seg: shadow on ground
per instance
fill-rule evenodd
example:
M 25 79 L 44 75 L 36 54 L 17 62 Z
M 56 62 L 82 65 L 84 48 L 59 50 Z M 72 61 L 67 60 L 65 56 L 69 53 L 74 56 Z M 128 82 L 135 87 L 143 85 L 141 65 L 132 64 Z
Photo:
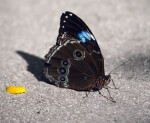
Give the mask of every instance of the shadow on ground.
M 28 64 L 27 69 L 27 70 L 33 74 L 36 78 L 39 82 L 40 81 L 51 84 L 45 77 L 43 73 L 44 65 L 44 61 L 45 63 L 44 59 L 41 59 L 41 58 L 31 54 L 21 51 L 16 51 L 17 53 L 18 54 L 24 59 L 26 60 Z
M 123 66 L 116 70 L 118 73 L 119 71 L 123 74 L 123 78 L 128 79 L 126 80 L 136 79 L 134 78 L 138 79 L 147 80 L 149 78 L 150 72 L 150 58 L 148 54 L 150 53 L 150 51 L 146 51 L 149 53 L 147 54 L 141 54 L 143 53 L 131 55 L 129 57 L 129 53 L 124 56 L 126 56 L 130 59 L 132 60 L 127 63 L 123 65 Z M 118 64 L 122 64 L 122 60 L 121 62 L 120 60 Z

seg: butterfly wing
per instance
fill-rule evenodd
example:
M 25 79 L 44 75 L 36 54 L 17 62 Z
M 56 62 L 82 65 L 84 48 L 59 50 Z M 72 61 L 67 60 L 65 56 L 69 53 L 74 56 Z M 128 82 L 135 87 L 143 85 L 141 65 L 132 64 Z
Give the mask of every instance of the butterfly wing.
M 93 87 L 98 78 L 105 75 L 104 70 L 104 60 L 99 47 L 96 40 L 94 36 L 90 30 L 84 22 L 78 17 L 74 14 L 70 12 L 66 12 L 62 14 L 61 19 L 59 33 L 57 40 L 56 45 L 50 49 L 49 53 L 44 57 L 46 58 L 45 71 L 46 77 L 52 82 L 60 86 L 71 88 L 79 90 L 85 90 L 90 88 Z M 68 64 L 64 66 L 64 62 Z
M 56 46 L 52 48 L 51 49 L 49 53 L 45 56 L 46 60 L 45 71 L 46 77 L 51 81 L 60 86 L 71 88 L 79 90 L 85 90 L 91 88 L 94 83 L 97 79 L 97 74 L 96 76 L 95 70 L 96 68 L 92 59 L 90 55 L 86 50 L 80 43 L 79 41 L 73 40 L 69 40 L 64 43 L 64 44 L 60 46 Z

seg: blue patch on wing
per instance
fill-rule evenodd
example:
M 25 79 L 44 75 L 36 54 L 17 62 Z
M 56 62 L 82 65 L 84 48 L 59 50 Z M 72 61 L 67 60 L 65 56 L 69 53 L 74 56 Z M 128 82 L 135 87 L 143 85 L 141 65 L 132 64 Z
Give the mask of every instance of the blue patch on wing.
M 86 41 L 86 40 L 84 36 L 83 37 L 82 33 L 79 33 L 78 36 L 82 41 L 84 44 Z
M 91 38 L 86 34 L 88 33 L 83 31 L 81 32 L 83 36 L 89 40 L 91 40 Z
M 78 34 L 78 36 L 82 41 L 84 44 L 86 41 L 86 39 L 91 40 L 91 37 L 88 36 L 87 32 L 83 31 L 82 32 Z

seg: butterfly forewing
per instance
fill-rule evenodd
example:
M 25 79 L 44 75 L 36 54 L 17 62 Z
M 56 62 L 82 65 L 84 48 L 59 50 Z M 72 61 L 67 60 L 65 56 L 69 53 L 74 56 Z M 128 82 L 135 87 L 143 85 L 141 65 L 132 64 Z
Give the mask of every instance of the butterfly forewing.
M 83 42 L 90 41 L 89 43 L 98 50 L 100 50 L 95 38 L 91 31 L 88 27 L 79 17 L 74 14 L 70 12 L 66 12 L 62 14 L 60 24 L 59 33 L 58 37 L 63 34 L 66 33 L 68 33 L 75 37 L 77 39 L 81 39 L 82 41 Z M 57 37 L 57 41 L 58 43 L 58 39 Z

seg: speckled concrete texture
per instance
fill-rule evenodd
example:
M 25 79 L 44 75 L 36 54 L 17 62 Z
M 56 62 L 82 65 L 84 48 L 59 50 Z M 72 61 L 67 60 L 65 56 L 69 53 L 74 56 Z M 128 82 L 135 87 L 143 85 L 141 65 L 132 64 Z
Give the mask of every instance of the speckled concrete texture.
M 121 123 L 150 123 L 150 0 L 78 0 L 0 0 L 0 123 L 24 123 L 29 122 L 33 123 L 37 122 L 50 123 Z M 86 95 L 84 91 L 79 92 L 71 89 L 59 88 L 51 84 L 48 84 L 48 82 L 43 75 L 44 56 L 55 43 L 57 38 L 61 14 L 67 10 L 76 14 L 84 20 L 90 28 L 95 36 L 101 49 L 105 59 L 105 69 L 107 74 L 117 66 L 129 59 L 133 59 L 125 65 L 115 71 L 116 74 L 112 74 L 112 78 L 114 79 L 116 85 L 120 89 L 110 89 L 111 94 L 116 103 L 111 102 L 103 97 L 97 92 L 91 92 L 87 98 L 82 98 Z M 14 95 L 6 92 L 6 86 L 25 86 L 26 88 L 27 94 Z M 101 89 L 102 94 L 108 97 L 108 93 L 105 89 Z M 110 86 L 113 87 L 111 82 Z

